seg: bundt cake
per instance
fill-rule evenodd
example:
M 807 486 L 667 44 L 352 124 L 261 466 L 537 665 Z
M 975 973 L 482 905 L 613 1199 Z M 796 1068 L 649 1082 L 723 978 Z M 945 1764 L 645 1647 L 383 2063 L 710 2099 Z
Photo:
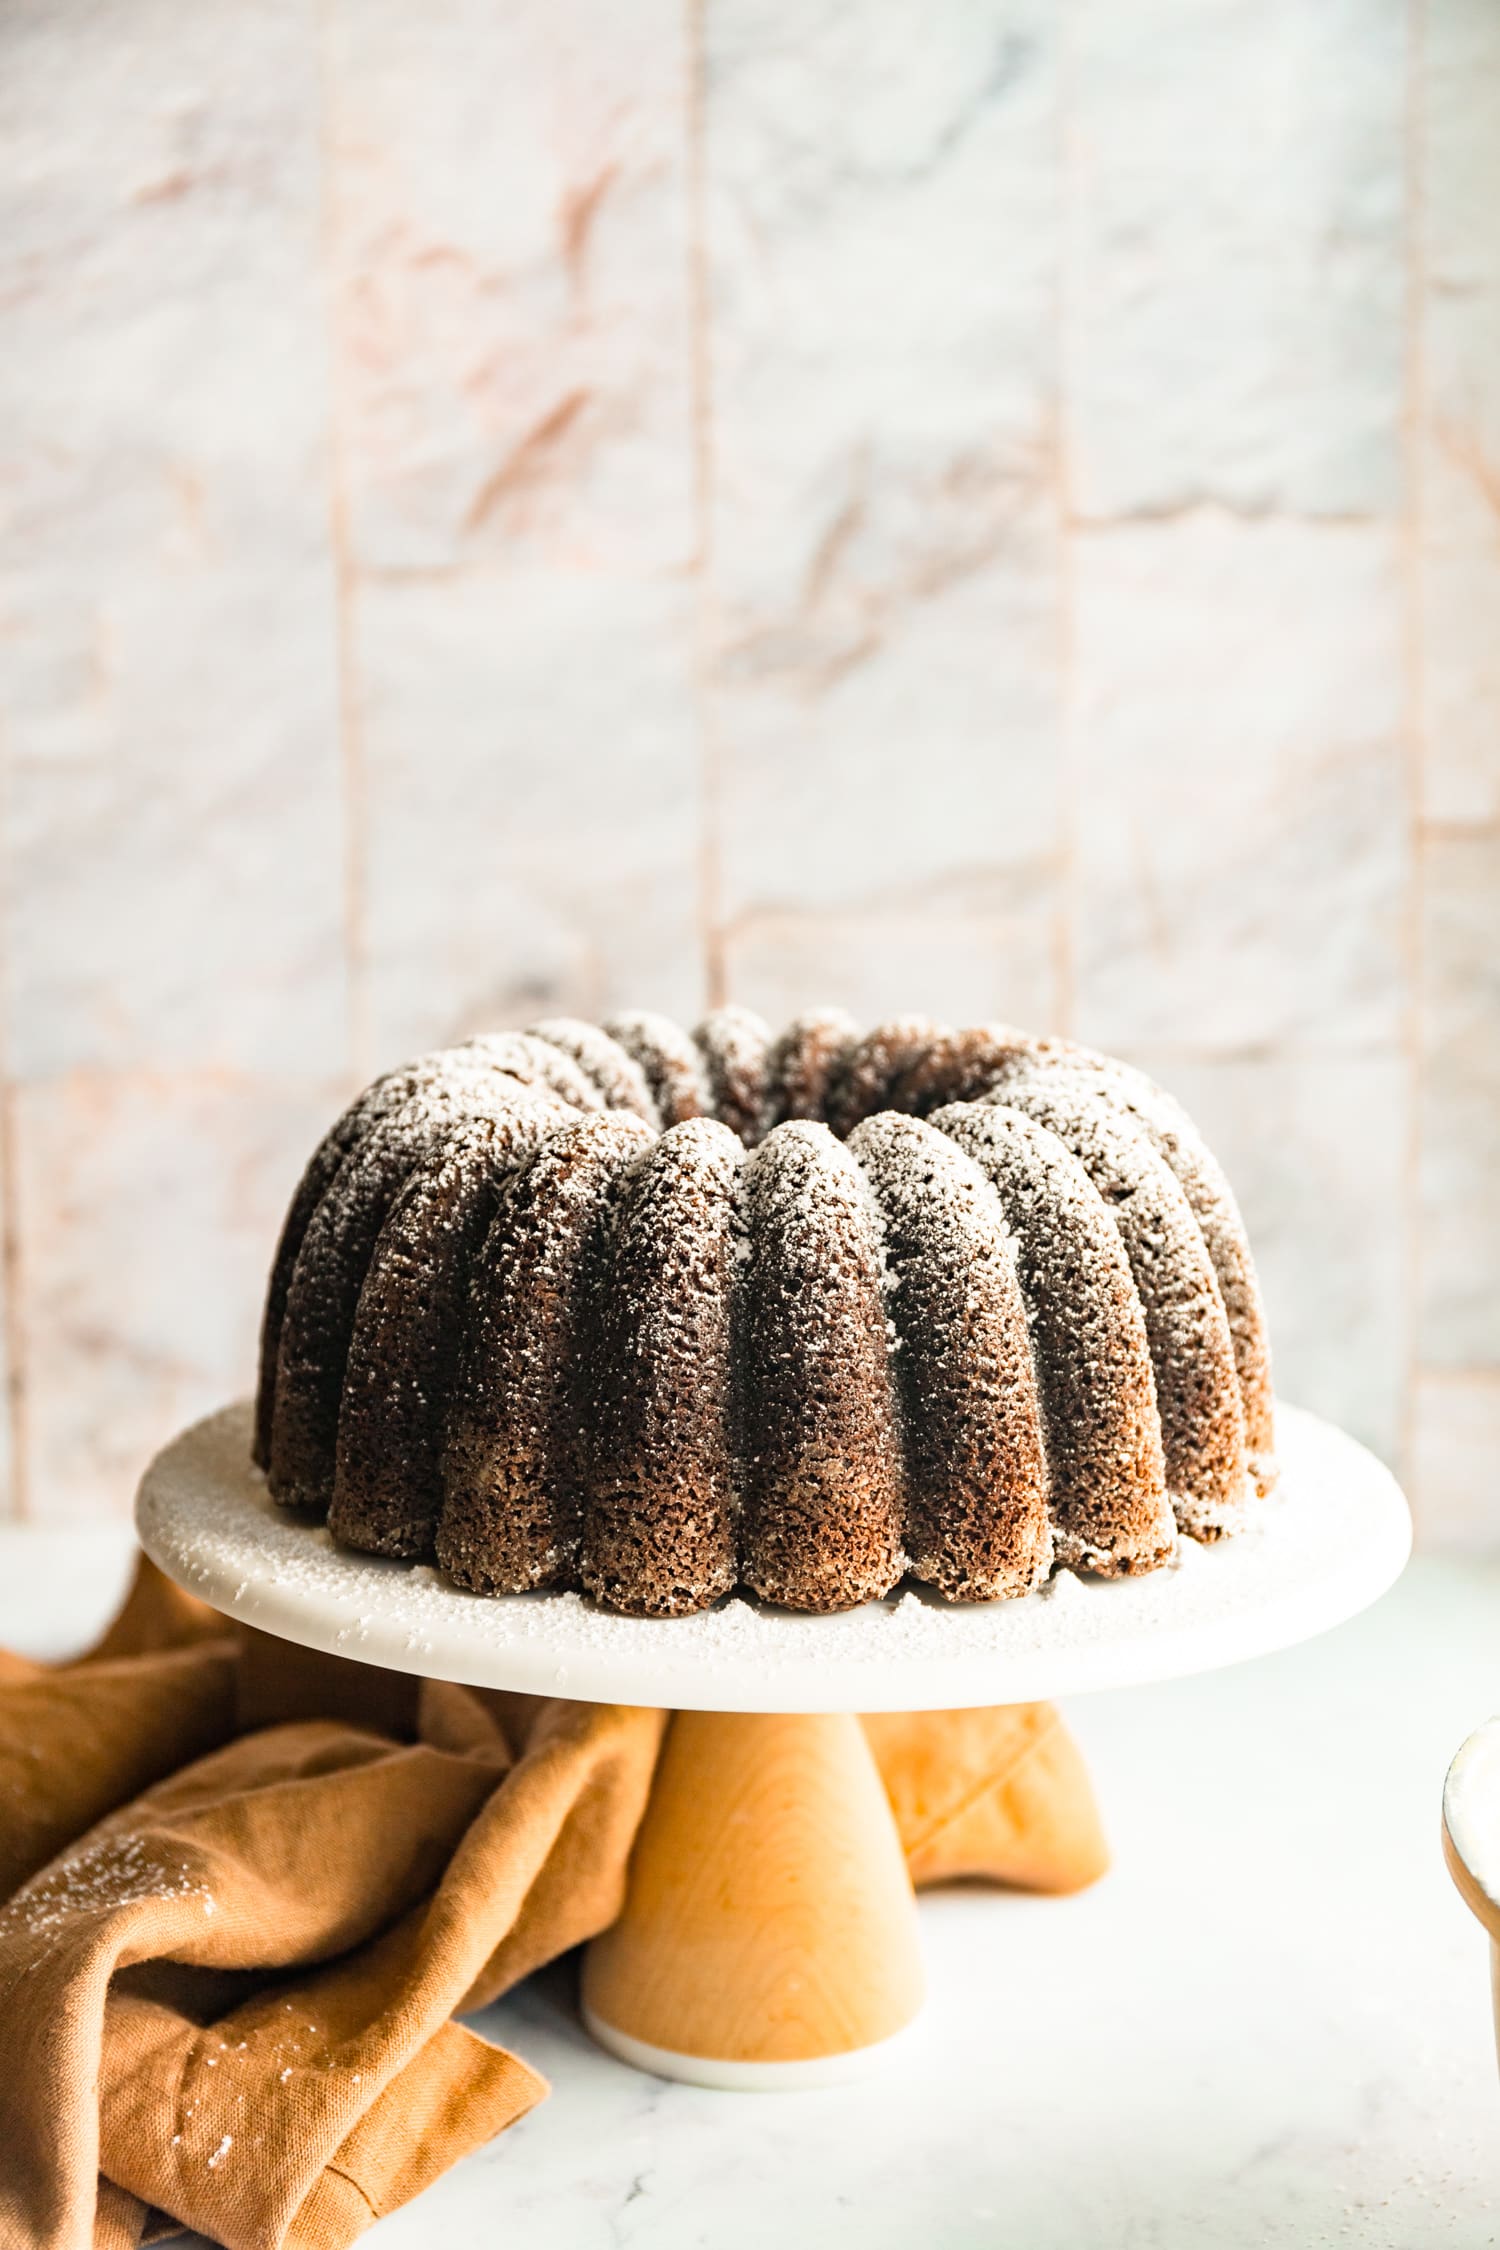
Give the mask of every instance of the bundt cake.
M 834 1010 L 801 1016 L 777 1038 L 748 1010 L 721 1008 L 690 1035 L 657 1014 L 624 1014 L 601 1028 L 565 1018 L 433 1053 L 376 1081 L 338 1121 L 314 1154 L 294 1196 L 270 1272 L 254 1441 L 273 1496 L 365 1552 L 428 1560 L 476 1594 L 577 1587 L 609 1610 L 665 1617 L 697 1611 L 737 1589 L 801 1611 L 839 1610 L 887 1593 L 906 1573 L 953 1602 L 1022 1596 L 1060 1565 L 1108 1575 L 1148 1571 L 1170 1558 L 1179 1534 L 1207 1541 L 1234 1530 L 1275 1478 L 1269 1360 L 1255 1275 L 1237 1207 L 1218 1166 L 1177 1104 L 1137 1071 L 1078 1046 L 993 1025 L 954 1031 L 906 1018 L 865 1034 Z

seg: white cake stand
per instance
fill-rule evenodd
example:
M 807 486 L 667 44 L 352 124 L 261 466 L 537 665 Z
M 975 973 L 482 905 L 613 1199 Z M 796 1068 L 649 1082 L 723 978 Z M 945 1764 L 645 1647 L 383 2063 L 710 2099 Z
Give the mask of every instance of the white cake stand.
M 875 2065 L 920 2009 L 921 1978 L 910 1884 L 877 1771 L 855 1714 L 1020 1703 L 1189 1674 L 1272 1652 L 1339 1624 L 1373 1602 L 1399 1575 L 1410 1549 L 1409 1511 L 1391 1474 L 1355 1441 L 1309 1414 L 1283 1407 L 1277 1419 L 1282 1484 L 1243 1533 L 1210 1549 L 1185 1543 L 1176 1564 L 1142 1578 L 1101 1582 L 1061 1571 L 1044 1590 L 1018 1601 L 956 1609 L 909 1590 L 838 1617 L 806 1617 L 736 1600 L 697 1617 L 656 1622 L 603 1615 L 572 1593 L 484 1599 L 450 1586 L 433 1569 L 355 1554 L 277 1509 L 249 1458 L 250 1406 L 241 1402 L 193 1426 L 156 1457 L 142 1482 L 135 1515 L 143 1548 L 173 1579 L 231 1617 L 310 1648 L 409 1673 L 537 1694 L 671 1708 L 676 1714 L 633 1856 L 623 1917 L 590 1951 L 583 1990 L 589 2029 L 616 2054 L 653 2071 L 703 2085 L 781 2087 L 850 2078 Z

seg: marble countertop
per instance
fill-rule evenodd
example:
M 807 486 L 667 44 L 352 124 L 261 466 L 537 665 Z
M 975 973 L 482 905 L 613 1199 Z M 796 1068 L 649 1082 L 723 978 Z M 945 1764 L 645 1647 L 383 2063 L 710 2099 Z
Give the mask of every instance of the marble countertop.
M 1075 1701 L 1067 1712 L 1090 1757 L 1117 1856 L 1116 1871 L 1091 1893 L 1061 1902 L 958 1889 L 921 1902 L 931 1993 L 920 2040 L 882 2079 L 862 2086 L 786 2095 L 724 2095 L 664 2084 L 594 2050 L 577 2023 L 569 1964 L 541 1975 L 475 2021 L 550 2077 L 551 2100 L 366 2238 L 389 2250 L 478 2242 L 544 2243 L 547 2250 L 825 2250 L 1218 2250 L 1218 2246 L 1357 2244 L 1383 2250 L 1500 2243 L 1500 2114 L 1483 1937 L 1447 1881 L 1437 1836 L 1443 1769 L 1466 1732 L 1500 1705 L 1500 1571 L 1419 1562 L 1377 1609 L 1319 1642 L 1213 1676 Z M 128 1564 L 123 1536 L 0 1530 L 0 1641 L 58 1654 L 101 1621 Z

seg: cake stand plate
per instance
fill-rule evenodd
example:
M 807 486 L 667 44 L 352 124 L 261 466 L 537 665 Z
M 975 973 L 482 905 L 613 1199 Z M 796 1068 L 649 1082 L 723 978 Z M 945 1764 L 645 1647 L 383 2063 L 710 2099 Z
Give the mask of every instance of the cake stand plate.
M 695 1617 L 652 1621 L 604 1614 L 571 1592 L 484 1598 L 453 1587 L 430 1567 L 354 1553 L 276 1507 L 249 1457 L 250 1405 L 241 1402 L 191 1427 L 155 1459 L 140 1486 L 136 1522 L 143 1547 L 168 1575 L 229 1616 L 314 1649 L 424 1676 L 547 1695 L 721 1712 L 884 1712 L 1015 1703 L 1160 1680 L 1267 1654 L 1334 1626 L 1368 1606 L 1398 1577 L 1411 1547 L 1408 1508 L 1391 1474 L 1354 1440 L 1311 1414 L 1283 1406 L 1277 1414 L 1281 1485 L 1236 1537 L 1206 1548 L 1184 1540 L 1176 1563 L 1143 1577 L 1099 1580 L 1064 1571 L 1028 1598 L 956 1607 L 909 1588 L 838 1616 L 807 1616 L 736 1599 Z
M 480 1598 L 447 1584 L 432 1568 L 355 1554 L 277 1508 L 249 1458 L 251 1408 L 241 1402 L 195 1425 L 162 1451 L 143 1478 L 135 1518 L 144 1550 L 174 1580 L 229 1616 L 295 1643 L 394 1670 L 531 1694 L 664 1707 L 675 1712 L 633 1854 L 623 1915 L 589 1950 L 584 1973 L 584 2013 L 593 2035 L 627 2062 L 701 2085 L 763 2090 L 826 2083 L 877 2067 L 919 2013 L 922 1981 L 911 1889 L 893 1819 L 863 1730 L 852 1714 L 1013 1704 L 1179 1676 L 1269 1653 L 1339 1624 L 1371 1603 L 1398 1577 L 1410 1549 L 1410 1516 L 1395 1480 L 1366 1450 L 1327 1423 L 1288 1407 L 1278 1413 L 1281 1486 L 1236 1537 L 1210 1548 L 1185 1543 L 1176 1563 L 1139 1579 L 1097 1580 L 1062 1571 L 1037 1594 L 993 1605 L 953 1608 L 910 1588 L 842 1615 L 810 1618 L 735 1599 L 692 1619 L 642 1620 L 603 1615 L 572 1593 Z

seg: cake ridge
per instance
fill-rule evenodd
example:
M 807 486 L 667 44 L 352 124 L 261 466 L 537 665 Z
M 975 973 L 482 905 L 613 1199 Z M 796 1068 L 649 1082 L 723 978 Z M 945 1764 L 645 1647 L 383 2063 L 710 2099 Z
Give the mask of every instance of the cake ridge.
M 479 1593 L 514 1593 L 575 1581 L 587 1487 L 586 1438 L 594 1407 L 587 1380 L 597 1355 L 590 1335 L 615 1224 L 629 1179 L 654 1143 L 645 1122 L 627 1111 L 575 1119 L 545 1139 L 510 1177 L 473 1276 L 471 1305 L 445 1438 L 436 1553 L 447 1576 Z
M 792 1120 L 777 1126 L 750 1156 L 746 1171 L 746 1500 L 741 1566 L 745 1582 L 763 1599 L 810 1610 L 846 1608 L 890 1591 L 907 1567 L 903 1543 L 905 1457 L 890 1363 L 884 1243 L 877 1209 L 856 1159 L 820 1121 Z
M 1071 1075 L 1097 1099 L 1112 1098 L 1137 1120 L 1182 1187 L 1205 1242 L 1228 1318 L 1245 1418 L 1248 1462 L 1260 1495 L 1267 1493 L 1275 1481 L 1273 1404 L 1264 1312 L 1244 1222 L 1226 1175 L 1182 1106 L 1142 1071 L 1117 1059 L 1067 1041 L 1039 1042 L 1004 1068 L 994 1090 L 998 1095 L 1012 1069 L 1044 1075 Z
M 1145 1315 L 1171 1500 L 1179 1528 L 1198 1538 L 1213 1538 L 1233 1527 L 1246 1506 L 1248 1477 L 1244 1420 L 1228 1322 L 1206 1245 L 1182 1188 L 1130 1113 L 1101 1101 L 1068 1074 L 1017 1074 L 985 1099 L 1002 1102 L 1046 1126 L 1077 1156 L 1113 1213 Z
M 460 1120 L 451 1131 L 433 1138 L 408 1173 L 391 1206 L 362 1284 L 345 1367 L 329 1525 L 333 1535 L 366 1551 L 417 1559 L 431 1557 L 441 1502 L 441 1463 L 462 1328 L 474 1265 L 508 1175 L 542 1145 L 558 1113 L 532 1103 Z
M 907 1473 L 906 1542 L 913 1574 L 952 1599 L 985 1600 L 1028 1591 L 1047 1574 L 1052 1556 L 1039 1402 L 1014 1253 L 999 1199 L 987 1177 L 958 1144 L 910 1115 L 885 1110 L 859 1124 L 846 1145 L 869 1181 L 884 1223 L 892 1316 L 901 1347 L 897 1356 Z
M 708 1606 L 735 1584 L 738 1499 L 738 1401 L 730 1343 L 739 1175 L 746 1153 L 735 1135 L 717 1119 L 699 1118 L 672 1125 L 644 1154 L 627 1187 L 608 1271 L 579 1575 L 583 1589 L 608 1606 L 631 1606 L 644 1615 L 673 1616 Z
M 1081 1162 L 1055 1133 L 1011 1107 L 974 1101 L 936 1111 L 929 1123 L 955 1140 L 982 1168 L 998 1193 L 1014 1241 L 1038 1376 L 1055 1554 L 1061 1562 L 1109 1576 L 1154 1568 L 1170 1556 L 1176 1541 L 1144 1312 L 1116 1222 Z

